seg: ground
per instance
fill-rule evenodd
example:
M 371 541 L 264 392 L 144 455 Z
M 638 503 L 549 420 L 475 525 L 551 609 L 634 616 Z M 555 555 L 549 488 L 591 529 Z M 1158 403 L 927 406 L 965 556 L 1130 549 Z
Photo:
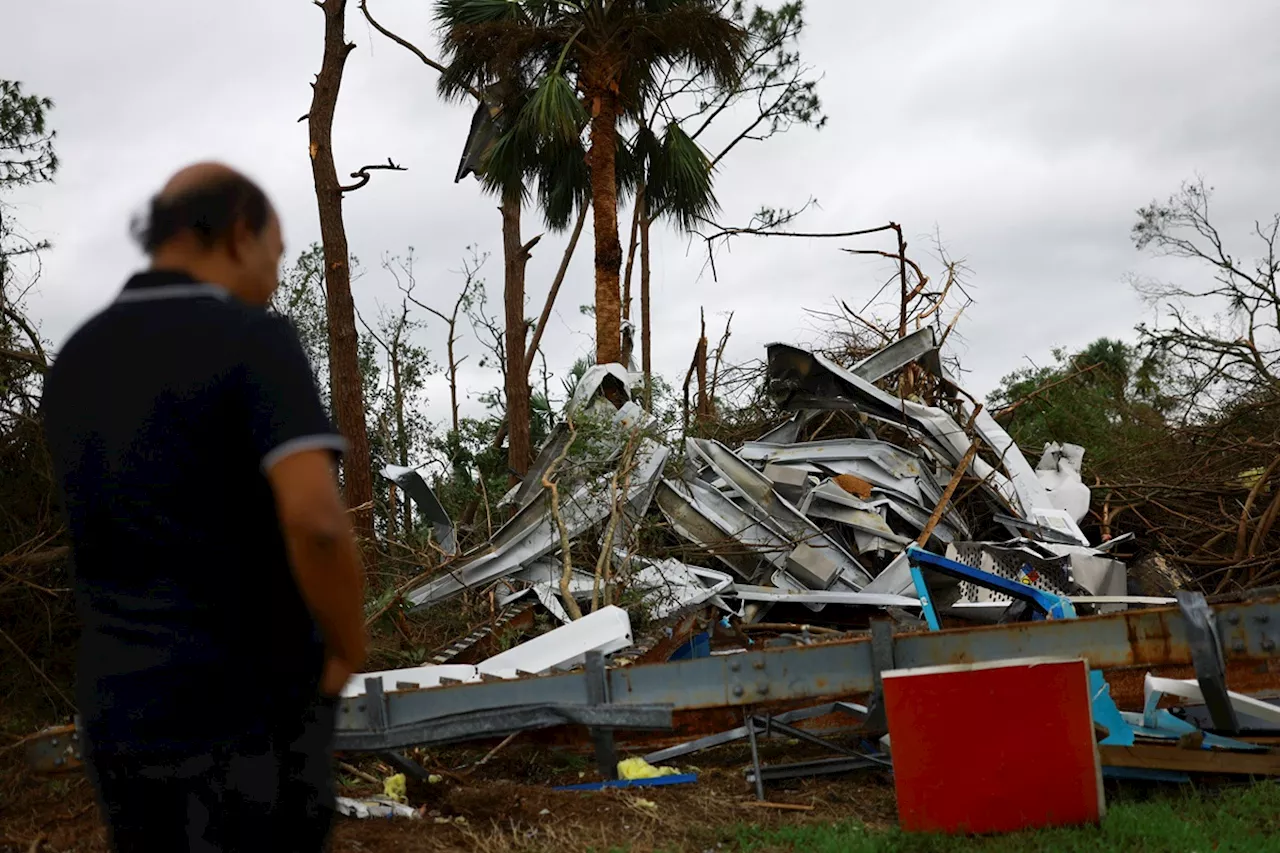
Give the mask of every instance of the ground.
M 338 820 L 332 849 L 337 853 L 482 850 L 504 853 L 691 851 L 813 851 L 817 853 L 1005 851 L 1251 851 L 1280 850 L 1280 783 L 1198 785 L 1193 789 L 1133 785 L 1108 788 L 1109 812 L 1102 826 L 969 839 L 910 836 L 896 830 L 893 785 L 887 774 L 872 771 L 835 778 L 780 783 L 767 790 L 770 802 L 802 806 L 802 811 L 757 806 L 743 775 L 746 750 L 730 746 L 677 764 L 700 775 L 696 784 L 620 792 L 584 793 L 552 791 L 554 785 L 574 783 L 593 774 L 588 756 L 515 742 L 483 766 L 475 766 L 487 750 L 448 750 L 418 757 L 445 778 L 440 783 L 410 788 L 410 802 L 424 807 L 422 820 Z M 21 763 L 16 749 L 0 755 L 0 851 L 106 851 L 105 843 L 86 779 L 34 777 Z M 378 787 L 341 768 L 341 793 L 350 796 L 376 794 Z M 801 755 L 795 744 L 776 744 L 765 760 Z M 390 771 L 375 761 L 362 761 L 355 770 L 378 778 Z

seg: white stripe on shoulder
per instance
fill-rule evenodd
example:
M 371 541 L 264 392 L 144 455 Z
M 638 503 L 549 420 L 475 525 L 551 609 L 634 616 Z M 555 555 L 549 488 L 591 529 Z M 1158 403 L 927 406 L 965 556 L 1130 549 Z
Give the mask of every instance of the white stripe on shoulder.
M 335 434 L 317 434 L 294 438 L 280 444 L 263 456 L 261 467 L 264 472 L 268 471 L 284 458 L 304 451 L 329 449 L 344 454 L 348 449 L 348 443 L 342 436 Z
M 195 284 L 177 284 L 127 290 L 121 292 L 115 301 L 119 303 L 129 303 L 182 298 L 211 297 L 226 301 L 231 295 L 224 289 L 213 284 L 197 283 Z

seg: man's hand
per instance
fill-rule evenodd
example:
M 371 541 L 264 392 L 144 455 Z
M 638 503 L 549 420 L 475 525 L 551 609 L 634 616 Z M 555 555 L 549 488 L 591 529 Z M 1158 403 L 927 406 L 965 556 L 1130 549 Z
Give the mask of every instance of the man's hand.
M 352 668 L 343 660 L 334 656 L 329 656 L 326 661 L 320 684 L 320 692 L 326 697 L 338 697 L 347 681 L 353 673 Z

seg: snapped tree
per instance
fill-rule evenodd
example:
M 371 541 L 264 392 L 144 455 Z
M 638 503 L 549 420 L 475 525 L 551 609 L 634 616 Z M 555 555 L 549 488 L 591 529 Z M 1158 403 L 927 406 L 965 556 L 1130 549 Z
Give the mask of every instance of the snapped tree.
M 323 244 L 329 350 L 329 382 L 336 425 L 350 445 L 342 467 L 345 499 L 353 510 L 356 530 L 369 543 L 373 538 L 373 491 L 370 448 L 365 415 L 365 400 L 361 381 L 359 343 L 351 284 L 350 258 L 343 216 L 343 195 L 369 183 L 371 169 L 400 169 L 393 162 L 363 167 L 351 175 L 357 182 L 344 186 L 338 179 L 332 148 L 332 127 L 346 60 L 355 45 L 345 40 L 346 0 L 324 0 L 316 3 L 325 16 L 324 45 L 321 67 L 314 82 L 311 107 L 306 117 L 309 124 L 309 149 Z

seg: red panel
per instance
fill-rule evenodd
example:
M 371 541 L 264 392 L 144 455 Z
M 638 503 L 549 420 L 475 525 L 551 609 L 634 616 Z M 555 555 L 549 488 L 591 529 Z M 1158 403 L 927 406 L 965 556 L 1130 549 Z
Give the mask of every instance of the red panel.
M 904 830 L 956 833 L 1000 833 L 1029 828 L 1098 822 L 1105 810 L 1092 718 L 1087 663 L 1082 660 L 1035 659 L 988 664 L 936 667 L 885 672 L 884 689 L 900 821 Z

